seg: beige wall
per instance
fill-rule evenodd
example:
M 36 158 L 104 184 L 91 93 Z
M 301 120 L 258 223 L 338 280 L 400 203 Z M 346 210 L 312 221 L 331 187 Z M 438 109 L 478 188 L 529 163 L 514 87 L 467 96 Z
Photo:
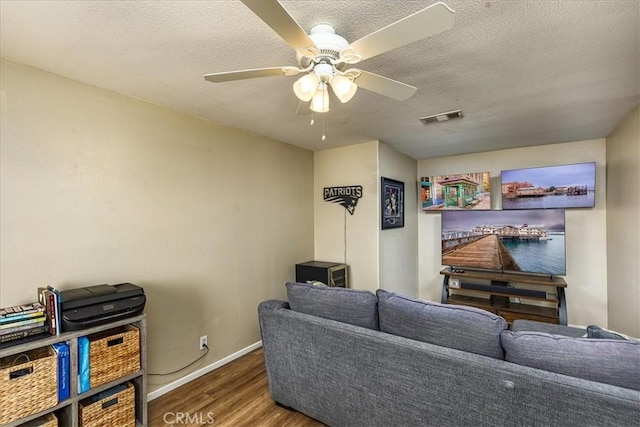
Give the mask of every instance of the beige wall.
M 491 177 L 492 209 L 500 209 L 500 174 L 502 170 L 595 161 L 597 165 L 596 176 L 596 207 L 591 209 L 566 209 L 566 253 L 567 273 L 564 277 L 568 284 L 566 292 L 569 324 L 580 325 L 598 324 L 607 326 L 607 253 L 606 206 L 605 139 L 595 140 L 556 144 L 450 157 L 418 160 L 418 177 L 460 173 L 488 171 Z M 440 256 L 440 214 L 433 212 L 419 214 L 418 222 L 419 236 L 419 282 L 421 298 L 440 302 L 442 277 L 439 273 L 442 267 Z
M 608 316 L 610 328 L 640 338 L 640 160 L 640 111 L 636 107 L 606 140 L 607 174 L 607 236 Z
M 378 227 L 380 237 L 379 246 L 380 288 L 418 298 L 418 247 L 416 182 L 417 164 L 416 160 L 401 153 L 383 143 L 379 143 L 379 176 L 405 182 L 405 226 L 402 228 L 382 230 Z
M 283 283 L 294 278 L 294 263 L 313 258 L 313 156 L 312 152 L 225 127 L 27 67 L 3 62 L 1 70 L 0 307 L 36 300 L 36 287 L 51 284 L 63 289 L 95 284 L 129 282 L 143 286 L 147 295 L 149 368 L 153 372 L 165 372 L 184 366 L 199 356 L 198 336 L 207 334 L 211 350 L 206 359 L 189 370 L 199 369 L 260 340 L 255 307 L 263 299 L 285 296 Z M 187 374 L 190 370 L 168 377 L 150 377 L 150 390 Z
M 315 152 L 314 160 L 315 188 L 315 260 L 343 262 L 349 265 L 350 284 L 352 288 L 374 291 L 381 288 L 417 297 L 417 221 L 415 189 L 416 160 L 409 157 L 378 141 L 371 142 Z M 381 230 L 380 185 L 381 176 L 405 182 L 405 228 Z M 348 214 L 342 206 L 323 201 L 323 187 L 362 185 L 363 197 L 359 200 L 353 215 Z
M 315 223 L 314 227 L 315 259 L 320 261 L 341 262 L 349 264 L 349 277 L 350 287 L 375 291 L 379 285 L 378 268 L 378 243 L 379 215 L 378 202 L 379 198 L 378 157 L 378 141 L 314 152 Z M 348 214 L 343 207 L 336 203 L 324 202 L 323 197 L 323 187 L 346 186 L 361 185 L 363 189 L 363 196 L 358 202 L 353 215 Z

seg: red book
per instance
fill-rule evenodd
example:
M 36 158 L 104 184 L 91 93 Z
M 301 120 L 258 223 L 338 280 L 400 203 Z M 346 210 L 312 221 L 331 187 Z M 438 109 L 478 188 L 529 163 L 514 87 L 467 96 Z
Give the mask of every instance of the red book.
M 57 335 L 59 330 L 57 323 L 57 305 L 55 299 L 55 294 L 51 291 L 45 288 L 38 288 L 40 302 L 45 306 L 45 310 L 47 315 L 47 323 L 49 327 L 49 331 L 51 335 Z

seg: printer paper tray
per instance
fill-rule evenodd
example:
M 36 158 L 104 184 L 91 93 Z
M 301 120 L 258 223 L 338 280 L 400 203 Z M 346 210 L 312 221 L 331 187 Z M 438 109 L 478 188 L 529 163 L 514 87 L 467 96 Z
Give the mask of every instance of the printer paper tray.
M 125 318 L 135 316 L 143 311 L 144 306 L 137 308 L 132 308 L 125 311 L 103 315 L 76 321 L 73 321 L 66 318 L 63 313 L 62 319 L 63 331 L 71 331 L 83 329 L 102 324 L 108 323 Z

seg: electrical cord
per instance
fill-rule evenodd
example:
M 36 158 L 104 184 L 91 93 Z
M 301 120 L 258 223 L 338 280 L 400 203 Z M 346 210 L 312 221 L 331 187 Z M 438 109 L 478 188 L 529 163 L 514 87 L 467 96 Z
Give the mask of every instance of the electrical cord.
M 151 376 L 165 376 L 174 374 L 183 370 L 191 366 L 202 359 L 207 355 L 209 351 L 209 347 L 205 344 L 202 345 L 206 349 L 205 353 L 192 362 L 185 366 L 171 372 L 165 373 L 149 373 L 146 375 Z
M 345 209 L 344 212 L 344 263 L 346 266 L 347 262 L 347 209 Z

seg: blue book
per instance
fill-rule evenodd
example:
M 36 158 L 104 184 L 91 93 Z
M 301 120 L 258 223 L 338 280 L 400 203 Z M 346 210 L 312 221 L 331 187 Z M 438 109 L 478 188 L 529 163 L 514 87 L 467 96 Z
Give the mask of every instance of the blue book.
M 88 391 L 90 388 L 90 354 L 89 341 L 88 337 L 84 336 L 78 338 L 78 393 L 82 393 Z
M 58 401 L 60 402 L 70 397 L 70 359 L 69 344 L 66 342 L 60 342 L 52 345 L 57 355 L 58 367 Z

